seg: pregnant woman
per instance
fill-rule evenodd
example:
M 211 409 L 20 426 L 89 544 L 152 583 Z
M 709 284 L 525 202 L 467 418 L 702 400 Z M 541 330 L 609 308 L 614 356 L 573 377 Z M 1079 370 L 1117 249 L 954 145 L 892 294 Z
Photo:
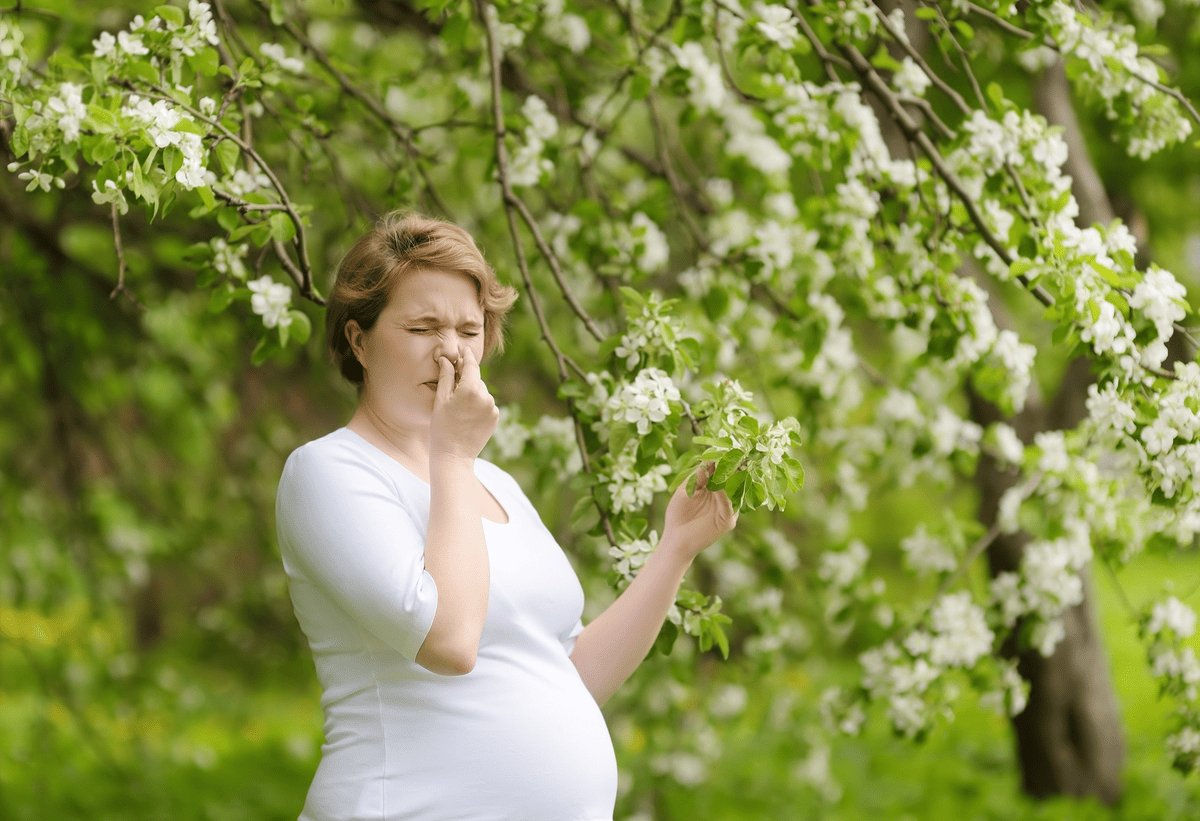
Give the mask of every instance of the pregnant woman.
M 693 557 L 737 524 L 729 497 L 703 489 L 713 463 L 701 467 L 693 496 L 681 485 L 668 504 L 661 541 L 632 583 L 602 614 L 583 627 L 583 590 L 563 551 L 513 476 L 478 455 L 494 432 L 500 412 L 480 375 L 480 363 L 503 346 L 503 320 L 518 293 L 499 282 L 468 233 L 452 223 L 393 211 L 357 241 L 340 264 L 327 308 L 327 344 L 342 374 L 358 388 L 358 406 L 348 424 L 295 449 L 285 462 L 275 502 L 279 545 L 296 618 L 309 643 L 321 687 L 325 742 L 300 818 L 304 821 L 407 819 L 511 819 L 515 821 L 611 821 L 616 797 L 617 771 L 613 747 L 600 707 L 646 657 Z

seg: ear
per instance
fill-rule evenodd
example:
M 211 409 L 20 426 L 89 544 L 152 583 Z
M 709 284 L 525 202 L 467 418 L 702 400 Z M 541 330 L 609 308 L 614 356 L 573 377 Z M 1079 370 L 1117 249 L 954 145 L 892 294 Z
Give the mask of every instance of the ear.
M 365 369 L 362 339 L 363 333 L 359 325 L 356 320 L 350 319 L 344 327 L 344 331 L 347 341 L 352 352 L 359 363 Z

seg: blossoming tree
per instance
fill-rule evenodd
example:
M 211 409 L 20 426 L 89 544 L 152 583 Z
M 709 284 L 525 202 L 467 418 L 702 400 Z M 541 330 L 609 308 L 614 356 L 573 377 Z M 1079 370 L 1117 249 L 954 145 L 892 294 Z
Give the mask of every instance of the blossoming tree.
M 688 752 L 644 763 L 685 783 L 700 779 L 720 744 L 674 683 L 692 675 L 683 634 L 750 671 L 774 670 L 813 646 L 812 628 L 856 652 L 861 676 L 822 695 L 823 733 L 858 733 L 872 708 L 902 736 L 921 739 L 954 710 L 966 686 L 1014 720 L 1026 791 L 1119 797 L 1122 740 L 1091 602 L 1090 568 L 1118 569 L 1142 551 L 1190 548 L 1200 527 L 1200 369 L 1184 322 L 1191 312 L 1184 285 L 1145 255 L 1145 239 L 1115 214 L 1072 99 L 1096 119 L 1132 162 L 1189 152 L 1200 116 L 1148 47 L 1164 14 L 1188 22 L 1186 1 L 1085 10 L 1065 1 L 916 3 L 822 2 L 462 0 L 328 4 L 290 0 L 196 0 L 154 7 L 131 2 L 97 20 L 65 3 L 25 3 L 0 18 L 0 125 L 8 170 L 29 194 L 4 198 L 5 228 L 33 238 L 56 261 L 47 202 L 107 231 L 113 256 L 107 313 L 149 316 L 177 290 L 202 294 L 215 315 L 240 317 L 258 366 L 306 350 L 324 281 L 351 231 L 385 208 L 407 203 L 467 224 L 530 309 L 513 321 L 514 344 L 536 364 L 535 382 L 564 412 L 525 424 L 514 396 L 489 449 L 549 487 L 566 474 L 578 499 L 570 520 L 591 585 L 625 586 L 657 542 L 648 509 L 704 459 L 718 462 L 709 486 L 726 490 L 746 516 L 736 538 L 703 554 L 644 669 L 613 702 L 637 711 L 639 734 L 668 734 Z M 1196 620 L 1183 591 L 1131 606 L 1152 673 L 1178 708 L 1162 739 L 1180 771 L 1200 768 L 1200 665 L 1188 643 Z M 855 523 L 908 489 L 946 500 L 905 530 L 868 540 Z M 895 555 L 922 595 L 891 594 L 882 576 Z M 744 696 L 724 691 L 712 714 L 744 708 Z M 185 238 L 187 249 L 157 250 L 157 234 Z M 158 277 L 155 266 L 196 272 L 193 280 Z M 985 561 L 986 584 L 969 584 Z

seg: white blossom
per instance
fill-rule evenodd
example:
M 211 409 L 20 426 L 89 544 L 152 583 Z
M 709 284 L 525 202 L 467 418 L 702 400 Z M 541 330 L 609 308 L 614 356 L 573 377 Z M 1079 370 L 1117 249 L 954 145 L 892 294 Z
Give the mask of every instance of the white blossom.
M 46 117 L 54 119 L 57 126 L 63 133 L 63 140 L 68 143 L 73 142 L 79 138 L 82 121 L 87 117 L 87 111 L 82 100 L 82 86 L 73 83 L 65 82 L 60 84 L 58 94 L 48 99 L 46 106 Z
M 670 48 L 679 66 L 689 73 L 687 84 L 689 92 L 689 99 L 696 108 L 702 111 L 719 110 L 725 101 L 726 91 L 719 66 L 708 58 L 699 42 L 689 41 L 680 46 L 672 44 Z
M 923 523 L 918 525 L 916 531 L 903 539 L 900 546 L 905 555 L 906 564 L 917 574 L 947 572 L 957 568 L 957 558 L 952 548 L 943 540 L 928 533 Z
M 791 50 L 795 45 L 799 37 L 796 20 L 787 6 L 757 2 L 753 8 L 754 14 L 760 18 L 755 27 L 763 36 L 777 44 L 785 50 Z
M 664 421 L 671 412 L 670 403 L 679 401 L 680 393 L 667 373 L 657 368 L 649 368 L 641 371 L 632 383 L 623 384 L 604 406 L 602 420 L 605 424 L 622 423 L 634 425 L 639 435 L 644 437 L 650 430 L 651 425 Z
M 268 328 L 289 326 L 293 320 L 289 312 L 291 289 L 285 285 L 275 282 L 268 274 L 247 283 L 252 294 L 251 305 L 253 312 L 263 317 L 263 324 Z
M 1162 602 L 1154 605 L 1146 631 L 1155 638 L 1166 630 L 1171 631 L 1180 638 L 1187 638 L 1193 634 L 1196 624 L 1196 616 L 1194 611 L 1172 595 Z
M 901 64 L 900 69 L 896 71 L 893 77 L 893 82 L 896 88 L 900 93 L 914 97 L 922 97 L 930 84 L 931 80 L 921 67 L 909 57 L 905 56 Z
M 305 70 L 305 65 L 303 59 L 288 56 L 283 46 L 279 44 L 270 42 L 265 42 L 259 45 L 259 52 L 288 72 L 299 74 Z
M 869 551 L 861 541 L 855 540 L 848 544 L 845 550 L 823 552 L 819 561 L 818 576 L 835 588 L 848 588 L 860 577 L 869 557 Z
M 106 58 L 116 56 L 117 40 L 110 32 L 102 31 L 98 37 L 91 42 L 94 48 L 93 56 L 100 58 Z
M 929 653 L 930 660 L 936 665 L 971 667 L 980 658 L 990 652 L 994 635 L 987 625 L 983 611 L 972 601 L 969 593 L 965 591 L 941 596 L 936 602 L 931 613 L 930 621 L 935 635 Z
M 121 51 L 131 56 L 137 56 L 149 54 L 149 50 L 144 44 L 140 36 L 131 34 L 125 31 L 120 31 L 117 36 L 117 44 Z
M 586 50 L 591 40 L 590 31 L 586 21 L 578 15 L 563 12 L 563 0 L 547 0 L 543 4 L 543 31 L 547 38 L 565 47 L 575 54 L 579 54 Z

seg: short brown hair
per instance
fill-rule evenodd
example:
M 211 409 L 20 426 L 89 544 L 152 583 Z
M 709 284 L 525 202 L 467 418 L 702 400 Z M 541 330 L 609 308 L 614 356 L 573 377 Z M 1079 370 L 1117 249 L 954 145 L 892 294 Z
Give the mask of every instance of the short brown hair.
M 428 269 L 465 273 L 476 281 L 480 307 L 484 310 L 484 360 L 493 352 L 502 353 L 504 349 L 504 318 L 520 295 L 515 288 L 501 283 L 469 233 L 458 225 L 401 208 L 383 215 L 374 227 L 357 240 L 338 265 L 335 282 L 327 301 L 325 322 L 326 342 L 333 361 L 346 379 L 361 389 L 364 379 L 363 369 L 350 346 L 345 330 L 351 318 L 365 331 L 369 331 L 378 319 L 400 277 L 410 272 Z

